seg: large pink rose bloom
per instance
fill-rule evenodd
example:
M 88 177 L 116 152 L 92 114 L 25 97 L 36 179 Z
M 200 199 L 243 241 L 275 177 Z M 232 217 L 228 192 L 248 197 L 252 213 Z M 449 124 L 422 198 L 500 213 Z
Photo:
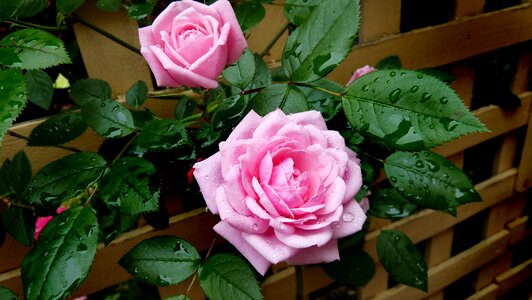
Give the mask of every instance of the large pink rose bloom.
M 247 46 L 247 44 L 230 3 L 226 0 L 220 0 L 209 6 L 190 0 L 172 2 L 154 21 L 152 25 L 138 29 L 142 54 L 148 63 L 154 75 L 159 86 L 172 87 L 184 86 L 193 87 L 216 88 L 218 84 L 216 80 L 227 64 L 231 64 L 237 61 Z
M 220 151 L 207 159 L 195 164 L 194 175 L 198 182 L 209 210 L 220 215 L 221 221 L 214 227 L 215 231 L 235 246 L 253 265 L 261 275 L 265 273 L 271 264 L 285 261 L 292 265 L 328 262 L 340 259 L 336 239 L 350 235 L 360 230 L 366 218 L 365 213 L 354 199 L 362 184 L 361 172 L 356 154 L 346 147 L 344 140 L 338 132 L 328 130 L 319 111 L 308 111 L 287 116 L 279 109 L 262 118 L 252 110 L 234 130 L 225 142 L 219 144 Z

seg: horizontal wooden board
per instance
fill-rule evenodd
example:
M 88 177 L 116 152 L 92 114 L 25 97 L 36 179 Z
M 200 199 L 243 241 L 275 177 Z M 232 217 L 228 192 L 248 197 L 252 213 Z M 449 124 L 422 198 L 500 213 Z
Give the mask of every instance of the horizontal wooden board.
M 341 83 L 347 82 L 353 71 L 367 64 L 374 65 L 382 59 L 391 55 L 398 55 L 402 61 L 403 67 L 411 69 L 440 66 L 465 59 L 483 53 L 532 39 L 532 3 L 522 4 L 522 5 L 469 18 L 465 18 L 440 25 L 416 30 L 402 34 L 393 35 L 355 46 L 352 51 L 347 57 L 328 77 Z

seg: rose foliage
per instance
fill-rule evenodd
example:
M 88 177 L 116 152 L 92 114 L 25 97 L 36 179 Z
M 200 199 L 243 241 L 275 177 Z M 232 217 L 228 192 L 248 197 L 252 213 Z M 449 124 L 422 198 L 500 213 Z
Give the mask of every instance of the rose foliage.
M 364 286 L 375 273 L 374 257 L 364 251 L 363 242 L 371 217 L 401 219 L 427 207 L 454 215 L 459 205 L 482 200 L 463 171 L 430 149 L 465 135 L 487 130 L 441 77 L 442 71 L 402 69 L 398 57 L 345 74 L 346 82 L 335 82 L 326 77 L 345 59 L 356 42 L 360 18 L 359 0 L 284 1 L 289 33 L 279 65 L 267 65 L 263 58 L 269 52 L 256 53 L 246 45 L 250 30 L 264 18 L 264 1 L 202 1 L 182 0 L 166 4 L 158 1 L 98 0 L 95 5 L 108 13 L 125 13 L 139 23 L 140 50 L 114 38 L 118 43 L 138 53 L 152 71 L 157 88 L 151 89 L 152 83 L 133 81 L 122 102 L 113 98 L 113 89 L 107 82 L 73 72 L 82 64 L 67 39 L 74 23 L 91 24 L 75 12 L 85 1 L 7 1 L 0 3 L 0 22 L 13 25 L 0 34 L 0 143 L 6 134 L 27 141 L 27 147 L 45 146 L 61 148 L 71 153 L 34 171 L 24 150 L 5 160 L 0 168 L 0 196 L 8 206 L 2 208 L 0 233 L 6 232 L 30 249 L 20 265 L 25 299 L 64 299 L 76 291 L 87 278 L 100 242 L 105 246 L 124 233 L 138 227 L 140 218 L 158 230 L 170 226 L 169 215 L 189 210 L 201 220 L 214 220 L 214 227 L 196 228 L 182 236 L 159 236 L 139 242 L 118 263 L 140 282 L 167 287 L 196 277 L 208 299 L 262 299 L 260 283 L 274 264 L 294 266 L 299 277 L 299 265 L 320 265 L 334 280 L 353 286 Z M 422 255 L 404 232 L 382 229 L 374 252 L 392 277 L 399 282 L 427 291 L 427 268 Z M 51 111 L 60 89 L 71 98 L 63 110 L 37 125 L 27 137 L 9 129 L 29 105 Z M 89 127 L 104 140 L 97 152 L 83 151 L 66 144 L 83 136 Z M 173 116 L 158 116 L 148 108 L 153 98 L 163 98 L 175 104 Z M 34 24 L 49 17 L 55 26 Z M 2 287 L 0 292 L 16 299 L 16 294 Z M 215 239 L 207 250 L 203 239 Z M 183 290 L 179 299 L 187 299 L 188 291 Z

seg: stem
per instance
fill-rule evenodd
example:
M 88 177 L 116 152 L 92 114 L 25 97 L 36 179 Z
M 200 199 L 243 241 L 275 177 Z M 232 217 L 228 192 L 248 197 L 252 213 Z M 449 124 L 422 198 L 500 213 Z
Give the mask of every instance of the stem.
M 19 203 L 11 201 L 9 198 L 5 197 L 3 197 L 2 200 L 8 207 L 12 207 L 11 206 L 20 208 L 25 209 L 32 210 L 30 211 L 35 211 L 34 207 L 28 205 L 22 204 L 24 203 Z
M 256 88 L 240 92 L 240 94 L 241 96 L 253 93 L 258 92 L 265 88 L 266 87 L 259 87 L 257 88 Z
M 53 147 L 62 149 L 70 151 L 77 153 L 82 152 L 82 150 L 72 147 L 61 145 L 53 145 L 48 147 Z M 10 130 L 7 131 L 7 132 L 10 136 L 21 139 L 27 141 L 29 141 L 29 137 L 24 136 Z
M 111 163 L 112 166 L 125 152 L 138 136 L 140 132 L 136 131 L 135 130 L 135 134 L 127 143 L 121 150 L 113 160 Z
M 315 86 L 311 84 L 300 82 L 289 82 L 289 84 L 292 84 L 298 86 L 307 87 L 315 89 L 333 96 L 341 98 L 344 94 L 342 93 L 333 92 L 333 91 L 317 86 Z
M 20 20 L 11 19 L 11 20 L 4 22 L 8 23 L 22 27 L 28 28 L 32 28 L 50 31 L 63 31 L 68 29 L 68 27 L 66 26 L 58 26 L 60 27 L 52 26 L 47 26 L 28 22 Z
M 82 18 L 79 14 L 75 13 L 73 15 L 76 21 L 84 25 L 97 32 L 111 40 L 115 42 L 129 50 L 137 54 L 140 54 L 140 50 L 134 46 L 130 44 L 110 33 L 93 24 Z
M 185 296 L 189 297 L 188 296 L 190 291 L 197 277 L 197 271 L 199 267 L 199 265 L 186 291 Z M 213 240 L 211 244 L 205 257 L 206 260 L 210 255 L 213 248 L 218 237 L 217 235 Z
M 303 279 L 302 267 L 300 265 L 296 265 L 295 267 L 296 285 L 296 300 L 303 300 L 304 298 Z
M 290 22 L 287 22 L 277 33 L 265 48 L 259 55 L 262 57 L 266 56 L 274 45 L 288 28 L 290 26 Z

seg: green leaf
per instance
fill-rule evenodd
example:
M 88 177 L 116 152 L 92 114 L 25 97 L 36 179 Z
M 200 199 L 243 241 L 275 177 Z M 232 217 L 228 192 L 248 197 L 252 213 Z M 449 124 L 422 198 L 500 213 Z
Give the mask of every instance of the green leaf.
M 308 110 L 307 99 L 301 90 L 296 86 L 284 84 L 274 84 L 269 86 L 268 86 L 259 92 L 252 100 L 251 105 L 252 109 L 260 115 L 264 115 L 275 110 L 275 109 L 279 108 L 288 114 L 293 113 L 300 112 Z
M 223 100 L 219 105 L 214 115 L 213 116 L 211 124 L 215 130 L 219 130 L 230 127 L 240 120 L 243 115 L 245 109 L 247 105 L 246 98 L 239 95 L 236 95 L 229 98 Z
M 470 112 L 452 89 L 444 83 L 433 77 L 418 72 L 406 70 L 381 70 L 372 72 L 354 81 L 348 88 L 343 100 L 344 111 L 349 122 L 359 133 L 369 136 L 394 149 L 413 151 L 435 147 L 465 134 L 488 131 L 483 124 Z
M 0 80 L 1 84 L 0 93 L 0 146 L 4 136 L 14 121 L 22 111 L 26 104 L 27 98 L 25 79 L 20 70 L 0 70 Z
M 118 211 L 107 208 L 98 207 L 98 213 L 100 228 L 100 233 L 101 239 L 106 246 L 114 240 L 119 235 L 132 230 L 136 228 L 138 224 L 139 215 L 127 215 L 123 214 Z
M 332 95 L 313 88 L 301 88 L 305 94 L 307 98 L 309 109 L 320 111 L 325 120 L 328 121 L 332 119 L 341 109 L 341 98 Z M 335 92 L 339 93 L 343 93 L 344 88 L 335 82 L 331 81 L 327 79 L 321 79 L 313 83 L 313 85 Z
M 8 66 L 12 65 L 16 63 L 20 63 L 22 62 L 16 52 L 12 49 L 4 48 L 0 48 L 0 65 L 4 65 Z
M 235 64 L 228 67 L 223 71 L 223 75 L 226 80 L 233 85 L 243 90 L 250 85 L 253 80 L 255 72 L 255 61 L 253 53 L 247 48 L 241 57 Z M 240 7 L 246 3 L 239 5 Z
M 21 268 L 22 280 L 26 300 L 41 299 L 64 299 L 78 288 L 86 278 L 93 261 L 98 243 L 98 224 L 95 212 L 89 207 L 75 207 L 67 210 L 52 219 L 40 234 L 38 243 L 24 257 Z
M 98 102 L 105 100 L 112 99 L 112 90 L 109 84 L 105 81 L 97 79 L 91 79 L 89 78 L 76 81 L 72 86 L 70 91 L 70 95 L 74 100 L 77 104 L 83 106 L 92 102 Z
M 57 207 L 62 203 L 85 191 L 89 187 L 97 180 L 106 167 L 106 163 L 104 159 L 97 154 L 88 152 L 82 152 L 69 155 L 65 157 L 50 163 L 42 168 L 31 180 L 26 191 L 26 198 L 32 203 L 38 206 Z
M 82 106 L 82 116 L 84 120 L 97 134 L 106 138 L 115 138 L 127 136 L 135 131 L 133 118 L 129 110 L 117 102 L 112 100 L 104 100 L 100 101 L 94 101 Z
M 25 246 L 28 247 L 33 243 L 35 230 L 35 223 L 36 219 L 31 210 L 15 207 L 6 207 L 1 213 L 3 224 L 8 233 L 12 236 L 18 241 Z
M 197 106 L 195 102 L 191 99 L 187 97 L 184 97 L 180 99 L 178 104 L 175 109 L 175 117 L 177 120 L 181 120 L 192 115 Z
M 241 30 L 245 32 L 254 27 L 264 18 L 265 14 L 265 9 L 261 3 L 257 0 L 253 0 L 248 2 L 244 2 L 235 7 L 235 14 L 240 25 Z
M 394 188 L 398 190 L 400 194 L 410 201 L 418 205 L 434 209 L 443 210 L 463 204 L 471 202 L 482 201 L 480 196 L 465 173 L 445 158 L 435 153 L 428 151 L 422 151 L 420 152 L 397 152 L 389 156 L 384 163 L 384 168 L 387 175 Z
M 136 82 L 128 89 L 126 96 L 126 102 L 130 105 L 136 108 L 140 107 L 145 101 L 147 99 L 148 89 L 148 88 L 145 82 L 141 80 L 140 80 Z
M 57 11 L 63 14 L 70 14 L 73 12 L 85 2 L 85 0 L 56 0 L 56 3 Z
M 115 12 L 119 9 L 121 4 L 121 0 L 98 0 L 96 4 L 96 7 L 105 11 L 110 12 Z
M 449 85 L 455 81 L 456 77 L 451 74 L 441 70 L 433 68 L 425 68 L 423 69 L 419 69 L 418 72 L 429 75 L 438 79 Z
M 340 283 L 345 285 L 358 287 L 366 285 L 373 277 L 375 273 L 375 264 L 371 256 L 362 249 L 348 249 L 340 252 L 340 260 L 329 263 L 320 265 L 331 278 Z
M 226 299 L 264 299 L 260 291 L 260 287 L 253 273 L 248 264 L 239 257 L 225 253 L 221 253 L 208 258 L 204 264 L 200 266 L 198 273 L 201 286 L 208 298 L 213 300 Z
M 127 11 L 128 13 L 128 17 L 135 20 L 140 20 L 147 17 L 151 15 L 154 8 L 154 3 L 151 2 L 153 1 L 148 1 L 144 2 L 138 3 L 133 3 L 132 5 L 128 7 Z
M 185 129 L 179 120 L 163 119 L 161 120 L 154 120 L 145 125 L 137 139 L 137 144 L 146 149 L 159 151 L 172 149 L 190 144 L 191 142 Z
M 177 295 L 179 296 L 174 296 L 166 298 L 165 300 L 190 300 L 190 298 L 185 295 Z
M 69 113 L 65 113 L 50 117 L 33 129 L 30 135 L 28 143 L 29 146 L 51 146 L 60 145 L 75 139 L 80 136 L 86 131 L 87 127 L 80 114 L 71 112 Z
M 150 284 L 162 286 L 166 286 L 179 283 L 185 280 L 196 271 L 201 259 L 196 249 L 189 243 L 181 238 L 170 236 L 158 236 L 141 242 L 129 251 L 125 256 L 120 259 L 119 264 L 137 279 Z
M 406 200 L 397 190 L 393 189 L 384 189 L 375 191 L 371 196 L 370 207 L 369 214 L 382 218 L 391 219 L 398 219 L 406 217 L 412 214 L 417 210 L 417 206 Z
M 8 19 L 15 14 L 16 11 L 19 3 L 16 1 L 0 1 L 0 21 L 4 21 Z M 0 62 L 2 62 L 3 56 L 3 52 L 2 54 L 0 50 Z
M 27 18 L 35 16 L 42 12 L 48 5 L 48 0 L 22 0 L 12 1 L 13 0 L 7 2 L 17 2 L 19 3 L 13 17 L 22 18 Z
M 288 20 L 292 23 L 298 26 L 302 24 L 307 20 L 314 8 L 320 4 L 323 0 L 286 0 L 284 7 L 284 13 Z
M 12 194 L 14 194 L 21 198 L 31 178 L 32 171 L 30 162 L 24 151 L 19 151 L 13 158 L 12 160 L 6 159 L 2 165 L 0 169 L 0 198 Z
M 64 47 L 63 43 L 60 39 L 45 31 L 36 29 L 20 29 L 4 37 L 0 42 L 0 49 L 6 49 L 3 51 L 11 51 L 19 56 L 20 62 L 14 62 L 6 66 L 13 68 L 28 69 L 41 69 L 63 64 L 71 63 L 70 59 Z
M 393 55 L 380 60 L 375 66 L 375 68 L 379 70 L 394 69 L 399 69 L 402 67 L 401 62 L 399 56 Z
M 251 88 L 265 87 L 271 84 L 272 83 L 272 79 L 267 65 L 264 61 L 260 56 L 261 55 L 254 55 L 255 67 L 255 73 L 252 81 Z
M 159 191 L 150 188 L 150 178 L 156 171 L 154 166 L 149 162 L 143 159 L 134 157 L 124 157 L 115 162 L 108 173 L 102 179 L 99 186 L 100 190 L 100 195 L 109 208 L 119 210 L 122 214 L 133 215 L 137 215 L 146 212 L 154 211 L 158 209 L 158 203 Z
M 415 246 L 406 235 L 399 231 L 393 230 L 383 230 L 378 237 L 376 246 L 378 256 L 383 266 L 389 274 L 398 282 L 417 288 L 426 292 L 428 289 L 428 284 L 427 267 L 423 255 L 419 252 Z
M 51 104 L 54 91 L 53 84 L 51 79 L 46 72 L 36 69 L 38 70 L 28 70 L 25 75 L 28 92 L 29 101 L 33 103 L 46 110 L 49 110 Z
M 132 118 L 133 116 L 134 123 L 137 128 L 142 128 L 148 123 L 153 120 L 155 116 L 150 110 L 146 109 L 147 110 L 139 111 L 131 110 Z
M 327 1 L 322 1 L 312 12 L 306 21 L 293 32 L 290 35 L 283 51 L 282 64 L 283 69 L 290 79 L 301 82 L 309 82 L 322 78 L 334 69 L 347 55 L 351 50 L 358 32 L 360 15 L 359 10 L 359 0 L 329 0 Z
M 0 286 L 0 299 L 7 300 L 19 300 L 19 298 L 14 292 L 9 289 L 5 287 Z

